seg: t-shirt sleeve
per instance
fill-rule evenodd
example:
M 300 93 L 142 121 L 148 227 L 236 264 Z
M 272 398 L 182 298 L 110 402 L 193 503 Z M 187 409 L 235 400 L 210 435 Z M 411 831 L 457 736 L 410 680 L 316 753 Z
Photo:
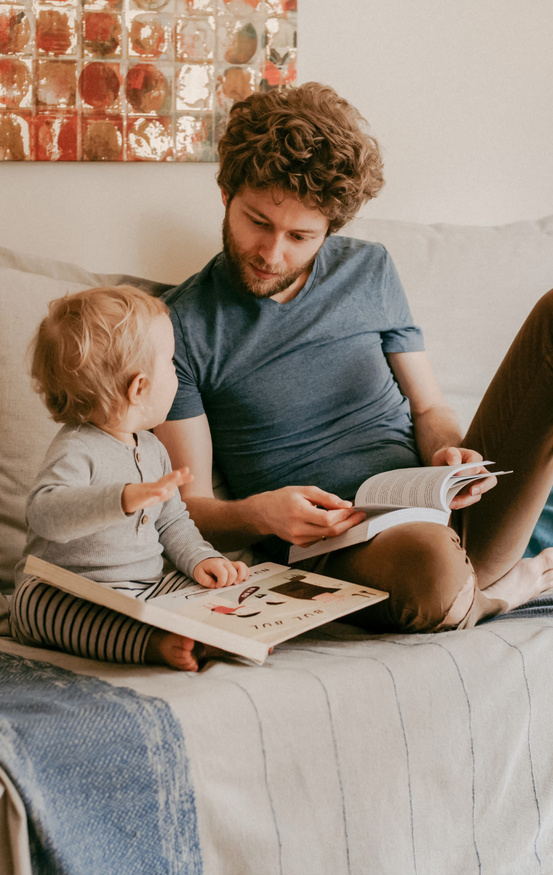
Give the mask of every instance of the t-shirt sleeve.
M 386 253 L 383 282 L 384 296 L 384 302 L 390 328 L 381 333 L 382 343 L 382 348 L 385 353 L 424 351 L 424 341 L 422 329 L 415 324 L 411 312 L 404 289 L 395 266 L 389 254 Z
M 170 316 L 173 326 L 175 342 L 174 362 L 178 379 L 178 389 L 172 406 L 167 416 L 167 420 L 178 420 L 191 418 L 202 415 L 205 411 L 197 379 L 191 366 L 184 338 L 184 334 L 179 314 L 175 307 L 170 305 Z

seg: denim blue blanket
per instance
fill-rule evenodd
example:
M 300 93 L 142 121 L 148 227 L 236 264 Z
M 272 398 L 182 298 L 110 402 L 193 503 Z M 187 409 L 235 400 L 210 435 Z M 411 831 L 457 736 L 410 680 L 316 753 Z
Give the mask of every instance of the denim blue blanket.
M 33 870 L 41 875 L 175 875 L 200 875 L 202 868 L 195 802 L 182 730 L 167 703 L 41 662 L 0 653 L 0 761 L 16 786 L 27 811 Z

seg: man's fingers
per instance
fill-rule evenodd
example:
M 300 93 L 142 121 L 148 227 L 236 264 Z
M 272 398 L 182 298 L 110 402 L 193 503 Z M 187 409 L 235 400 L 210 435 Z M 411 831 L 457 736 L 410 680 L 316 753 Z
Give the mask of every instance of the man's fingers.
M 311 525 L 305 528 L 304 532 L 292 541 L 299 546 L 307 546 L 324 538 L 331 538 L 339 535 L 366 519 L 364 511 L 357 511 L 349 515 L 344 519 L 331 525 Z
M 494 475 L 490 475 L 475 485 L 470 490 L 471 494 L 478 494 L 473 490 L 479 490 L 479 493 L 484 493 L 490 490 L 496 486 L 498 481 Z
M 304 494 L 307 499 L 317 506 L 327 510 L 352 508 L 353 502 L 342 499 L 336 495 L 325 491 L 317 487 L 306 487 Z
M 447 465 L 453 466 L 462 463 L 462 455 L 459 449 L 455 447 L 449 447 L 445 455 L 445 460 Z
M 454 510 L 470 506 L 480 500 L 483 494 L 493 488 L 497 483 L 497 478 L 492 475 L 475 484 L 470 485 L 455 496 L 450 505 L 450 509 Z
M 450 505 L 450 510 L 456 510 L 468 507 L 478 502 L 481 498 L 481 494 L 469 495 L 464 495 L 464 496 L 460 494 L 453 499 Z
M 314 507 L 305 514 L 305 521 L 308 525 L 326 529 L 333 527 L 347 521 L 358 512 L 353 507 L 345 508 L 341 510 L 329 510 L 319 507 Z M 329 535 L 326 531 L 322 533 Z

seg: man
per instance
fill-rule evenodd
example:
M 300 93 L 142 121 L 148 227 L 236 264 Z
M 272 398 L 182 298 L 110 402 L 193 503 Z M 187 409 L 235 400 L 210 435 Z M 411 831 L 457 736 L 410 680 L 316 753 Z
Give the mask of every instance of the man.
M 395 527 L 360 545 L 331 553 L 309 566 L 330 575 L 388 590 L 391 598 L 354 616 L 370 631 L 429 631 L 473 625 L 479 620 L 525 602 L 553 585 L 553 551 L 545 551 L 533 560 L 519 561 L 552 482 L 553 378 L 538 379 L 540 399 L 524 409 L 541 362 L 536 350 L 549 354 L 551 343 L 551 302 L 545 297 L 512 361 L 504 365 L 464 442 L 456 418 L 438 388 L 391 259 L 382 246 L 333 236 L 383 184 L 380 152 L 358 112 L 329 87 L 311 83 L 289 91 L 255 94 L 234 106 L 221 144 L 218 181 L 226 211 L 223 229 L 224 250 L 198 274 L 167 294 L 175 332 L 179 390 L 167 422 L 156 430 L 177 468 L 188 464 L 196 479 L 181 489 L 195 523 L 219 549 L 228 550 L 262 541 L 272 557 L 286 563 L 285 542 L 303 545 L 339 534 L 364 518 L 350 504 L 358 484 L 372 473 L 393 468 L 483 461 L 482 452 L 502 467 L 519 469 L 478 505 L 481 494 L 496 484 L 493 476 L 453 500 L 453 528 L 418 522 Z M 210 477 L 213 457 L 223 471 L 235 500 L 214 499 Z M 530 428 L 525 417 L 539 417 Z

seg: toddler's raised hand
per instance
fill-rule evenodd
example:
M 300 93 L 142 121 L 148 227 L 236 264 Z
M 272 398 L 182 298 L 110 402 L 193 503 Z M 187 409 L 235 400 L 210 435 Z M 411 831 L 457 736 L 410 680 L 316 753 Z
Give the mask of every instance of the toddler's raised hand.
M 125 484 L 122 495 L 122 508 L 125 513 L 132 514 L 137 510 L 146 508 L 167 500 L 172 497 L 176 489 L 184 483 L 191 482 L 194 478 L 189 469 L 185 467 L 173 471 L 154 482 L 134 484 Z
M 201 561 L 194 569 L 193 575 L 196 581 L 207 588 L 219 588 L 246 581 L 249 576 L 249 569 L 242 561 L 234 562 L 222 557 L 214 557 Z

